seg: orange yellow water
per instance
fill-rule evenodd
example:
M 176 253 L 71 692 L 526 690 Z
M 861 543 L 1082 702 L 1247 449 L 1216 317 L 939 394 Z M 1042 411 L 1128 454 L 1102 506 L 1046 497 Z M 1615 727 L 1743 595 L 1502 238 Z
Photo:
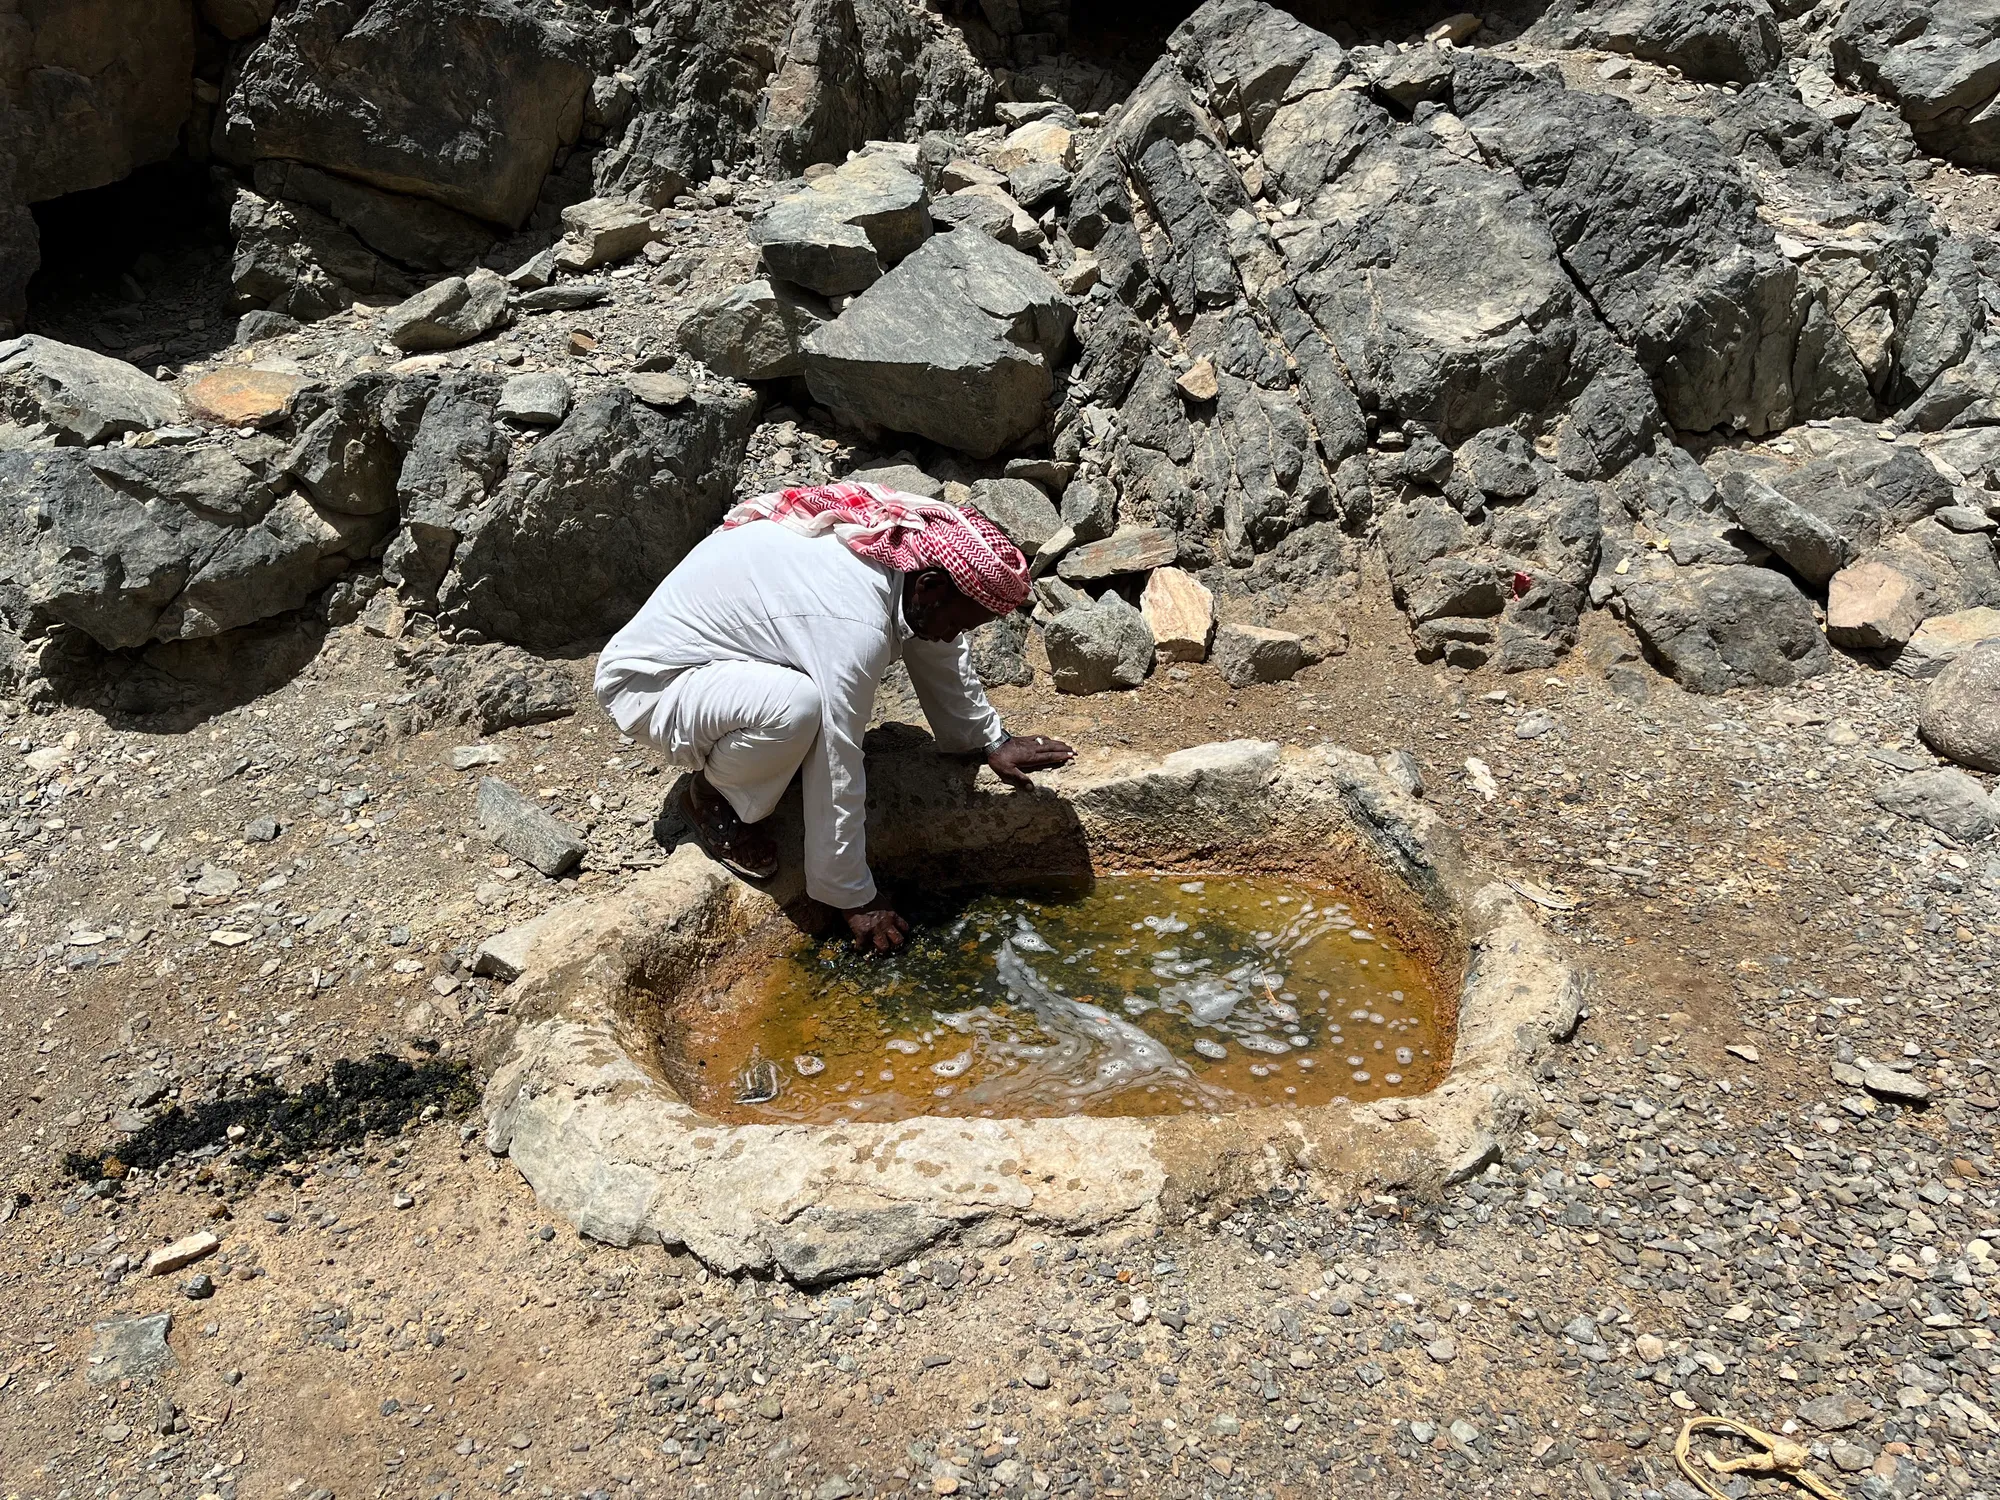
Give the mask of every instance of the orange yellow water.
M 805 940 L 737 982 L 718 1006 L 693 1010 L 676 1044 L 675 1080 L 696 1106 L 726 1121 L 887 1121 L 922 1115 L 1005 1117 L 1210 1113 L 1422 1093 L 1435 1085 L 1449 1060 L 1429 965 L 1351 897 L 1274 876 L 1195 876 L 1180 872 L 1101 876 L 1087 882 L 910 897 L 901 907 L 917 923 L 907 947 L 889 958 L 865 958 L 837 940 Z

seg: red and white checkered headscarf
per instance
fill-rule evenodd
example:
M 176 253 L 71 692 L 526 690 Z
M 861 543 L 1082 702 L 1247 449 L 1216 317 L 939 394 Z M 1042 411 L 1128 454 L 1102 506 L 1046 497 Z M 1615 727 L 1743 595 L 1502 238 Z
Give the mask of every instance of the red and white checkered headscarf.
M 724 530 L 757 520 L 770 520 L 809 537 L 830 532 L 855 554 L 907 573 L 933 567 L 943 569 L 961 592 L 995 615 L 1009 614 L 1027 600 L 1030 588 L 1029 564 L 1018 548 L 987 518 L 955 506 L 868 483 L 848 482 L 758 495 L 735 506 L 722 520 Z

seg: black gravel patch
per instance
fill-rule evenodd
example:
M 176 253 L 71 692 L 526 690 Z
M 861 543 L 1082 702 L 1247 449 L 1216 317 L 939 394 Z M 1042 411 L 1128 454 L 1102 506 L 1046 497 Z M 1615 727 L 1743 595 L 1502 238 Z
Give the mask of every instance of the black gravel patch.
M 73 1152 L 65 1156 L 64 1171 L 85 1181 L 123 1178 L 130 1169 L 154 1170 L 182 1156 L 227 1154 L 230 1163 L 257 1175 L 311 1154 L 360 1145 L 371 1137 L 394 1135 L 430 1107 L 445 1116 L 464 1115 L 476 1104 L 477 1091 L 466 1063 L 433 1059 L 415 1062 L 380 1051 L 366 1058 L 335 1060 L 325 1077 L 289 1093 L 271 1075 L 249 1073 L 212 1099 L 192 1106 L 175 1104 L 130 1137 L 95 1157 Z M 231 1127 L 243 1128 L 239 1138 L 230 1139 Z

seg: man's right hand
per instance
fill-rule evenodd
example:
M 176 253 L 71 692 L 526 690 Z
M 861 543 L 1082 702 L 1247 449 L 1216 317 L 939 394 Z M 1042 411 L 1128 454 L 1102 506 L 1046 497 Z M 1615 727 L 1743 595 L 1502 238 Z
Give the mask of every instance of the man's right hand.
M 909 930 L 909 923 L 879 898 L 868 906 L 842 913 L 856 947 L 864 952 L 887 953 L 903 945 Z

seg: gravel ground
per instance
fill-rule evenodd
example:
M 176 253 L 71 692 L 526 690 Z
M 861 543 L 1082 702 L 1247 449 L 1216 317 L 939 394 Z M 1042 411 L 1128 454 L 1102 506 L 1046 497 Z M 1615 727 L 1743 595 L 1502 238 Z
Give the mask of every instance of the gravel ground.
M 1529 883 L 1597 976 L 1589 1018 L 1544 1078 L 1544 1112 L 1502 1164 L 1435 1201 L 1323 1202 L 1306 1182 L 1127 1245 L 1014 1240 L 814 1292 L 715 1277 L 658 1247 L 611 1251 L 546 1221 L 513 1171 L 480 1148 L 461 1074 L 505 1000 L 463 968 L 478 938 L 576 892 L 611 889 L 650 859 L 663 779 L 593 711 L 491 737 L 502 763 L 450 769 L 462 732 L 409 717 L 394 643 L 346 626 L 286 688 L 179 735 L 151 735 L 68 710 L 8 722 L 5 1066 L 11 1114 L 0 1128 L 0 1465 L 8 1497 L 587 1495 L 1308 1495 L 1332 1479 L 1395 1494 L 1684 1494 L 1669 1452 L 1685 1414 L 1722 1411 L 1811 1442 L 1817 1470 L 1851 1495 L 1962 1495 L 1994 1489 L 1994 960 L 2000 953 L 2000 857 L 1881 812 L 1875 789 L 1929 757 L 1915 737 L 1916 684 L 1850 664 L 1797 690 L 1698 700 L 1634 667 L 1609 622 L 1556 674 L 1511 680 L 1416 668 L 1378 579 L 1348 617 L 1352 645 L 1289 684 L 1231 692 L 1201 666 L 1125 694 L 1061 700 L 1042 686 L 997 694 L 1015 726 L 1147 751 L 1242 734 L 1417 752 L 1428 790 L 1481 858 Z M 588 834 L 584 872 L 554 883 L 499 856 L 472 831 L 473 786 L 502 774 Z M 252 1073 L 297 1090 L 379 1050 L 391 1058 L 345 1080 L 347 1109 L 256 1112 Z M 147 1331 L 119 1321 L 167 1311 L 173 1369 L 118 1378 Z M 149 1277 L 147 1252 L 204 1230 L 220 1243 L 207 1258 Z M 179 1142 L 128 1130 L 220 1094 L 239 1103 L 195 1120 Z M 1488 766 L 1497 795 L 1481 795 L 1466 759 Z

